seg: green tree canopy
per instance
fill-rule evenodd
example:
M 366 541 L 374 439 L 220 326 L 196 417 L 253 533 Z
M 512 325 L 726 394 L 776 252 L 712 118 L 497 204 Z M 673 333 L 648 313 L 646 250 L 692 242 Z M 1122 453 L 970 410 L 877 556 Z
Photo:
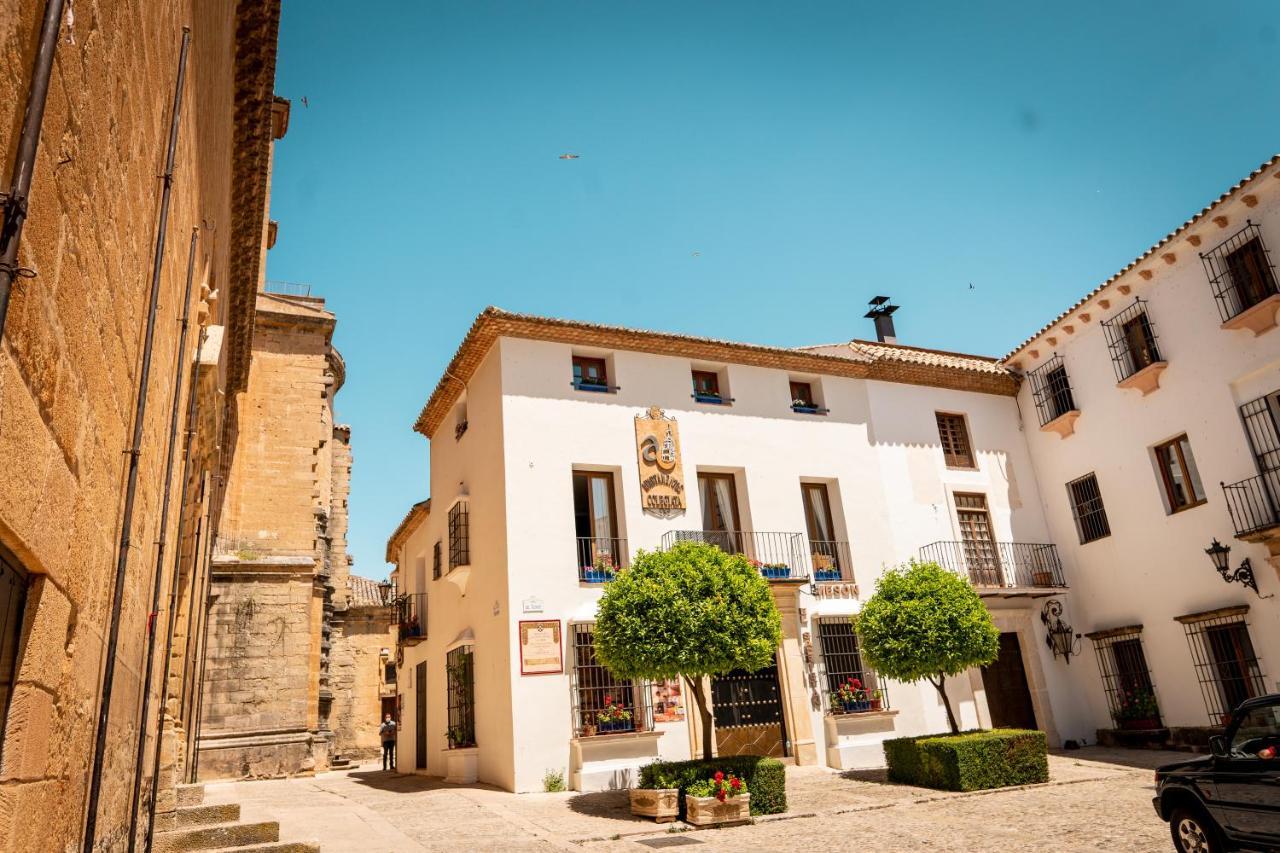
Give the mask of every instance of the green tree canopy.
M 972 667 L 987 665 L 996 659 L 999 649 L 999 632 L 983 602 L 965 579 L 935 563 L 912 561 L 905 566 L 889 570 L 878 580 L 875 594 L 868 600 L 855 621 L 864 657 L 875 671 L 895 680 L 910 682 L 928 680 L 940 692 L 952 731 L 958 733 L 958 725 L 945 691 L 945 677 L 957 675 Z
M 704 757 L 711 758 L 711 720 L 709 700 L 704 694 L 702 678 L 741 669 L 755 671 L 771 663 L 781 640 L 781 619 L 767 583 L 742 555 L 730 555 L 706 543 L 682 542 L 663 552 L 639 552 L 629 568 L 621 571 L 606 586 L 599 607 L 595 629 L 596 654 L 601 662 L 619 679 L 654 679 L 686 677 L 702 718 Z

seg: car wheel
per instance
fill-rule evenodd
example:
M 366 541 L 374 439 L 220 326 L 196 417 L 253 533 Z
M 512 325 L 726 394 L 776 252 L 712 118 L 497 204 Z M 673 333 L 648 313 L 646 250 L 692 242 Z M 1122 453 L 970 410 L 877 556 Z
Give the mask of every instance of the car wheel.
M 1178 807 L 1173 812 L 1170 819 L 1170 829 L 1175 848 L 1181 853 L 1221 853 L 1225 849 L 1220 839 L 1220 834 L 1215 823 L 1200 810 L 1183 807 Z

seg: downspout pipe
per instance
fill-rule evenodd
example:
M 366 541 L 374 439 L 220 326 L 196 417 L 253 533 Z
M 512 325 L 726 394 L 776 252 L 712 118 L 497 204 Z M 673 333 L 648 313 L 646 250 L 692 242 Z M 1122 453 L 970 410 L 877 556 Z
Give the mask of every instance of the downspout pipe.
M 154 253 L 148 315 L 145 328 L 142 360 L 137 389 L 131 446 L 127 452 L 129 457 L 124 506 L 122 515 L 112 602 L 110 611 L 106 661 L 101 686 L 95 744 L 92 759 L 83 848 L 84 853 L 93 853 L 96 838 L 98 805 L 101 793 L 120 628 L 123 595 L 127 572 L 145 418 L 148 387 L 173 181 L 174 164 L 181 116 L 181 105 L 190 39 L 190 28 L 183 27 L 180 54 L 172 108 L 161 200 Z
M 33 277 L 35 272 L 18 267 L 18 250 L 26 214 L 53 65 L 63 13 L 65 0 L 47 0 L 37 48 L 23 122 L 16 151 L 9 192 L 0 194 L 3 208 L 0 224 L 0 335 L 3 335 L 13 282 L 16 277 Z
M 174 465 L 174 457 L 182 399 L 183 370 L 186 362 L 186 344 L 198 232 L 198 228 L 193 228 L 190 239 L 184 297 L 175 365 L 171 411 L 166 457 L 151 605 L 147 623 L 148 634 L 135 763 L 131 798 L 128 851 L 136 850 L 137 829 L 146 746 L 156 643 L 156 624 L 164 579 L 166 539 L 171 500 L 171 489 Z M 162 703 L 158 716 L 162 724 L 164 711 Z M 172 585 L 177 588 L 176 565 Z M 153 774 L 152 781 L 153 792 L 157 780 Z
M 212 565 L 218 534 L 218 525 L 211 525 L 209 539 L 207 545 L 204 583 L 200 609 L 202 616 L 199 639 L 199 656 L 200 660 L 193 700 L 192 726 L 194 735 L 189 764 L 190 768 L 190 783 L 197 782 L 199 759 L 199 742 L 202 731 L 202 720 L 204 689 L 204 680 L 206 671 L 209 617 L 212 608 L 211 587 Z M 219 476 L 215 494 L 218 500 L 222 501 L 223 493 Z
M 187 425 L 185 432 L 178 522 L 175 535 L 175 550 L 173 578 L 170 588 L 164 656 L 160 689 L 161 706 L 158 710 L 152 770 L 152 792 L 148 805 L 147 842 L 145 850 L 152 850 L 157 799 L 157 786 L 161 760 L 163 731 L 168 699 L 168 686 L 170 678 L 174 636 L 176 625 L 178 583 L 180 575 L 186 506 L 189 498 L 190 471 L 192 462 L 193 440 L 196 430 L 198 407 L 198 390 L 199 371 L 206 335 L 202 328 L 189 383 Z M 195 592 L 195 572 L 198 565 L 199 549 L 193 550 L 191 566 L 192 596 Z

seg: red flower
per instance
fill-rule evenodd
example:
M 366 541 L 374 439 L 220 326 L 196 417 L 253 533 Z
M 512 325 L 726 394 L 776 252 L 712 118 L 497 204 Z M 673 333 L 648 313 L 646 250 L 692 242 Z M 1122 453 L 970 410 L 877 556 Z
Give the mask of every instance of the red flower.
M 611 705 L 613 701 L 612 695 L 607 695 L 603 698 L 606 705 Z
M 722 782 L 725 779 L 723 771 L 717 771 L 714 775 L 714 780 L 718 783 Z
M 730 781 L 730 785 L 733 790 L 737 790 L 741 788 L 742 782 L 736 777 L 732 777 Z
M 724 802 L 726 798 L 725 790 L 721 789 L 716 791 L 716 797 L 720 802 Z

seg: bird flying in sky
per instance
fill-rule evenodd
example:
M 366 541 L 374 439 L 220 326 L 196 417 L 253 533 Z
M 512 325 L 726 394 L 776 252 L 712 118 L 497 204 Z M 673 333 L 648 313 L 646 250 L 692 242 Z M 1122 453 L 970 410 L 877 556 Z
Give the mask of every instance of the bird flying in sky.
M 559 155 L 559 159 L 564 160 L 574 160 L 579 159 L 580 155 L 572 153 L 564 153 Z

